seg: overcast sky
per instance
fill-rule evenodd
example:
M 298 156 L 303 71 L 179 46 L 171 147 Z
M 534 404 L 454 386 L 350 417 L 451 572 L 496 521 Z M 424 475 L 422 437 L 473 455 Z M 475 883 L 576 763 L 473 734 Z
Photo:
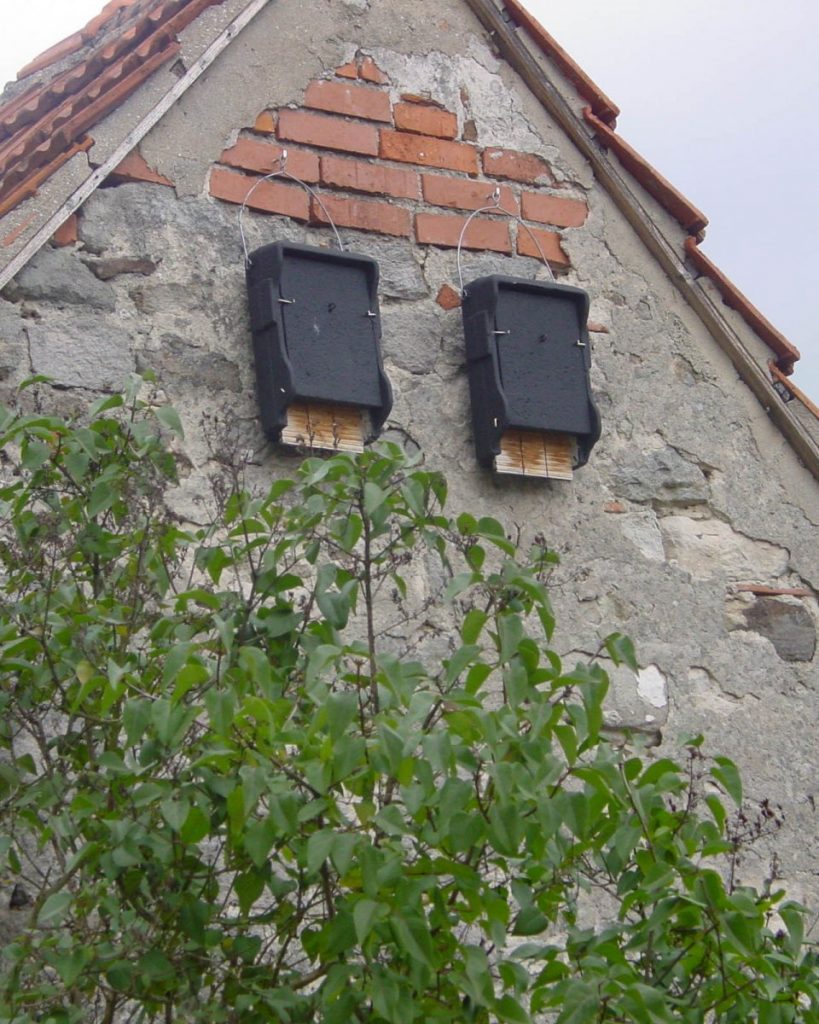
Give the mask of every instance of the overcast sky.
M 814 108 L 819 90 L 819 61 L 814 54 L 819 35 L 819 3 L 813 0 L 655 0 L 525 0 L 534 14 L 623 111 L 617 129 L 711 219 L 703 249 L 803 353 L 793 380 L 819 401 L 819 313 L 816 309 L 819 225 L 819 144 L 814 127 Z M 0 81 L 10 80 L 25 62 L 82 26 L 102 8 L 105 0 L 25 0 L 4 23 L 0 47 Z

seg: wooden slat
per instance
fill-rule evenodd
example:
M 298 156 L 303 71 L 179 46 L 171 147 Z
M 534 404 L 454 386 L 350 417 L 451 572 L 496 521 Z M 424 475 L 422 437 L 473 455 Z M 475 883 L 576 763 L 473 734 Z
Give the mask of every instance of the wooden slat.
M 573 458 L 575 441 L 572 435 L 546 432 L 515 430 L 509 430 L 501 437 L 501 452 L 494 460 L 494 469 L 499 473 L 554 479 L 571 480 L 573 476 Z
M 288 421 L 281 435 L 282 443 L 294 446 L 335 451 L 361 452 L 364 448 L 364 414 L 360 408 L 345 405 L 295 402 L 287 409 Z

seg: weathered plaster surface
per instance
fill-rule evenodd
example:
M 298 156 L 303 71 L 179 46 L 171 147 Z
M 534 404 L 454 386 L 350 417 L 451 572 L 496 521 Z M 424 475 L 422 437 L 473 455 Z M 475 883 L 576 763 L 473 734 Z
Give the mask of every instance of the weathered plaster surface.
M 306 84 L 365 50 L 389 74 L 394 92 L 427 92 L 478 127 L 482 143 L 538 152 L 551 162 L 568 192 L 586 198 L 591 212 L 585 227 L 564 232 L 574 269 L 566 279 L 590 291 L 593 317 L 611 333 L 594 335 L 593 385 L 605 428 L 590 462 L 570 484 L 495 477 L 476 466 L 472 444 L 460 312 L 442 310 L 434 299 L 444 282 L 457 287 L 456 253 L 351 231 L 341 232 L 350 247 L 379 260 L 385 361 L 396 397 L 386 435 L 423 449 L 428 463 L 448 473 L 452 506 L 494 515 L 526 534 L 542 532 L 563 559 L 551 580 L 559 625 L 556 642 L 567 657 L 591 655 L 613 629 L 633 635 L 644 668 L 641 674 L 614 671 L 610 726 L 634 725 L 670 751 L 676 738 L 703 730 L 711 748 L 733 756 L 745 771 L 751 798 L 774 797 L 784 805 L 788 822 L 779 846 L 781 868 L 796 895 L 819 907 L 819 882 L 804 839 L 815 834 L 817 689 L 819 666 L 814 643 L 819 613 L 814 599 L 790 599 L 771 605 L 733 588 L 742 581 L 819 589 L 819 487 L 800 464 L 698 320 L 594 181 L 582 159 L 507 68 L 500 66 L 467 9 L 456 1 L 278 0 L 267 8 L 144 142 L 143 155 L 178 187 L 132 184 L 98 190 L 81 210 L 80 243 L 71 250 L 44 249 L 0 298 L 0 385 L 7 390 L 32 371 L 53 376 L 57 405 L 114 387 L 131 368 L 153 368 L 184 419 L 191 470 L 172 498 L 182 515 L 197 521 L 207 517 L 209 475 L 219 458 L 250 454 L 249 472 L 260 484 L 292 466 L 292 457 L 271 447 L 259 430 L 236 208 L 206 197 L 208 170 L 219 154 L 262 109 L 299 101 Z M 246 220 L 250 248 L 275 239 L 326 243 L 329 232 L 250 213 Z M 493 272 L 524 276 L 546 273 L 533 260 L 472 253 L 463 258 L 464 279 Z M 99 280 L 99 263 L 119 258 L 138 261 L 144 270 Z

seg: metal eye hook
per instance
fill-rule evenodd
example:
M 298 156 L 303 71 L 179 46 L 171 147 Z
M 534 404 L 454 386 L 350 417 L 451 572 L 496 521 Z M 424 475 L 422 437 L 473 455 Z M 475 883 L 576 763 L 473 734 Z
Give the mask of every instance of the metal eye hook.
M 294 182 L 306 190 L 318 203 L 334 233 L 336 242 L 340 251 L 344 252 L 344 247 L 335 224 L 320 196 L 307 184 L 286 170 L 288 150 L 284 148 L 276 160 L 279 166 L 272 172 L 256 180 L 246 194 L 240 208 L 239 215 L 239 228 L 244 256 L 244 263 L 246 268 L 250 267 L 251 261 L 249 255 L 243 220 L 246 207 L 254 191 L 263 183 L 277 177 L 282 177 Z
M 552 282 L 555 282 L 555 276 L 536 237 L 528 226 L 515 214 L 502 208 L 500 204 L 501 200 L 501 186 L 496 186 L 491 195 L 487 197 L 491 203 L 473 211 L 466 220 L 460 232 L 457 248 L 457 262 L 460 292 L 463 297 L 464 290 L 462 264 L 462 244 L 467 230 L 473 218 L 483 212 L 501 213 L 512 218 L 523 228 L 527 231 L 543 263 L 547 269 Z

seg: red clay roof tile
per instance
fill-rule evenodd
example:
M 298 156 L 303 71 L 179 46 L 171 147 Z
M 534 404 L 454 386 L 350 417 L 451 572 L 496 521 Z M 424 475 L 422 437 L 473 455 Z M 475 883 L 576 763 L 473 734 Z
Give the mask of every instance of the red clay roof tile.
M 688 237 L 685 242 L 686 253 L 697 270 L 712 280 L 727 305 L 737 311 L 746 322 L 777 356 L 776 366 L 787 375 L 793 372 L 794 364 L 800 357 L 799 350 L 778 331 L 723 272 L 699 250 L 695 237 Z
M 587 107 L 583 111 L 584 117 L 594 130 L 601 142 L 613 150 L 620 162 L 639 182 L 690 234 L 696 234 L 702 231 L 708 223 L 707 217 L 658 172 L 655 168 L 607 124 L 595 115 L 591 108 Z
M 47 168 L 57 169 L 61 154 L 74 153 L 83 135 L 138 88 L 155 71 L 180 51 L 175 36 L 206 9 L 224 0 L 111 0 L 96 18 L 92 19 L 83 30 L 53 47 L 23 69 L 21 77 L 43 72 L 39 80 L 0 108 L 0 209 L 6 210 L 34 193 L 45 177 L 42 172 Z M 75 54 L 77 58 L 70 67 L 57 69 L 49 79 L 47 68 Z M 89 148 L 90 140 L 80 148 Z

